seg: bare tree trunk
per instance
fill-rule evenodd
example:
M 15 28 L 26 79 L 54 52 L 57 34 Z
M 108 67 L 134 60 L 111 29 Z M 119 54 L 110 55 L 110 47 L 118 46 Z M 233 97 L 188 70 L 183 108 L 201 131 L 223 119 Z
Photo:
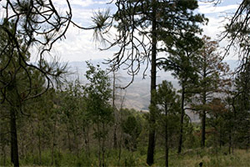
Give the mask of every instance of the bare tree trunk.
M 85 145 L 85 148 L 87 156 L 90 157 L 90 153 L 89 142 L 89 131 L 88 127 L 84 127 L 86 128 L 83 128 L 83 132 Z
M 16 112 L 14 108 L 11 108 L 10 113 L 10 120 L 11 136 L 11 161 L 14 165 L 15 167 L 19 167 L 19 163 L 18 150 L 18 141 L 17 137 L 16 120 Z
M 77 133 L 77 127 L 74 131 L 74 135 L 75 147 L 77 156 L 79 159 L 79 143 Z
M 205 146 L 205 142 L 206 138 L 205 133 L 206 135 L 206 110 L 203 110 L 202 113 L 202 130 L 201 147 L 204 148 Z M 207 94 L 206 89 L 207 91 L 206 86 L 207 88 L 206 84 L 207 85 L 205 81 L 205 90 L 204 90 L 202 95 L 203 97 L 202 101 L 202 105 L 205 106 L 207 102 Z M 203 81 L 206 77 L 207 79 L 207 72 L 206 74 L 207 68 L 206 63 L 206 59 L 205 59 L 203 71 Z
M 152 49 L 151 68 L 151 99 L 150 104 L 151 106 L 149 124 L 150 124 L 149 137 L 148 147 L 147 158 L 147 164 L 151 166 L 154 162 L 155 141 L 155 126 L 154 128 L 155 122 L 155 110 L 154 112 L 155 104 L 153 98 L 153 93 L 156 89 L 156 64 L 157 46 L 157 39 L 156 34 L 157 36 L 156 29 L 156 8 L 155 3 L 156 5 L 156 0 L 153 0 L 152 3 L 153 8 L 152 17 Z
M 219 126 L 219 147 L 221 148 L 223 145 L 222 137 L 222 133 L 221 126 Z
M 3 164 L 1 165 L 6 166 L 6 149 L 5 148 L 7 144 L 6 142 L 5 135 L 1 134 L 0 137 L 0 142 L 2 142 L 1 147 L 1 151 L 3 154 L 3 158 L 2 156 L 3 160 Z M 1 125 L 0 128 L 0 133 L 3 133 L 5 131 L 5 127 Z M 0 122 L 1 124 L 3 123 L 1 122 Z M 2 116 L 1 114 L 0 117 Z
M 56 113 L 55 120 L 53 130 L 53 136 L 52 143 L 51 158 L 51 162 L 52 160 L 51 165 L 54 165 L 54 157 L 56 142 L 55 143 L 56 137 L 56 133 L 57 119 L 57 115 Z
M 205 146 L 205 139 L 206 141 L 205 134 L 206 120 L 206 112 L 204 109 L 202 112 L 202 134 L 201 143 L 201 147 L 204 148 Z
M 40 127 L 40 120 L 38 120 L 38 126 L 39 130 L 38 137 L 38 144 L 39 158 L 39 165 L 41 165 L 41 140 Z
M 250 144 L 250 136 L 248 131 L 248 135 L 247 139 L 248 137 L 247 147 L 247 151 L 248 151 Z
M 183 131 L 184 117 L 185 113 L 184 108 L 184 104 L 185 92 L 185 88 L 186 87 L 182 86 L 182 90 L 181 105 L 181 112 L 180 127 L 179 141 L 178 150 L 178 154 L 180 154 L 182 150 L 183 140 Z
M 228 149 L 229 154 L 231 154 L 232 140 L 232 131 L 230 129 L 229 134 L 229 149 L 228 147 L 229 151 Z
M 124 142 L 123 143 L 123 139 L 124 139 L 122 130 L 120 128 L 119 133 L 119 139 L 118 143 L 119 147 L 118 158 L 118 164 L 120 164 L 120 162 L 122 154 L 122 146 Z M 125 97 L 124 95 L 121 99 L 121 102 L 119 111 L 121 111 L 122 111 L 125 98 Z M 121 113 L 119 112 L 119 118 L 118 116 L 119 120 L 119 124 L 121 127 L 121 120 L 122 122 Z
M 119 143 L 119 147 L 118 160 L 118 164 L 120 164 L 121 157 L 122 151 L 122 139 L 120 139 Z
M 105 165 L 105 138 L 103 135 L 102 142 L 102 167 L 106 166 Z M 102 125 L 102 132 L 105 132 L 105 126 L 103 122 Z
M 168 138 L 168 134 L 167 127 L 164 128 L 166 128 L 165 133 L 165 166 L 168 167 L 169 165 L 169 151 Z
M 117 117 L 115 105 L 115 100 L 116 96 L 115 98 L 116 86 L 116 78 L 115 71 L 113 71 L 113 90 L 112 99 L 112 103 L 114 118 L 115 121 L 114 126 L 114 131 L 113 138 L 114 142 L 113 145 L 116 150 L 117 146 Z
M 98 135 L 98 153 L 99 167 L 103 166 L 102 165 L 101 151 L 101 138 L 99 134 Z M 100 133 L 100 130 L 99 123 L 97 123 L 97 132 Z
M 166 119 L 165 126 L 165 166 L 168 167 L 169 165 L 169 151 L 168 136 L 168 117 L 167 119 L 168 113 L 168 109 L 166 101 L 165 104 L 166 102 L 165 107 L 165 115 Z
M 114 147 L 116 150 L 117 146 L 117 123 L 115 123 L 114 128 Z

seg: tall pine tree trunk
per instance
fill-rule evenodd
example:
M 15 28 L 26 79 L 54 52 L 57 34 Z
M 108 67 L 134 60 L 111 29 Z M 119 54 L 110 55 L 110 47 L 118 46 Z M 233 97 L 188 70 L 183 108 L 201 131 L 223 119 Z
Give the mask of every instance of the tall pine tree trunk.
M 202 125 L 201 130 L 202 130 L 201 141 L 201 147 L 203 148 L 205 147 L 205 143 L 206 137 L 205 135 L 206 131 L 205 133 L 206 129 L 206 111 L 207 110 L 203 109 L 202 114 L 202 120 L 201 125 L 202 123 L 201 127 Z M 204 89 L 202 93 L 202 103 L 203 107 L 206 105 L 207 101 L 207 82 L 206 80 L 203 86 L 203 90 Z M 207 77 L 207 66 L 206 61 L 207 63 L 207 57 L 205 57 L 203 68 L 203 82 Z
M 90 158 L 90 153 L 89 138 L 89 128 L 88 127 L 84 127 L 83 129 L 83 133 L 85 146 L 85 150 L 88 158 Z
M 10 113 L 10 120 L 11 136 L 11 161 L 14 165 L 15 167 L 19 167 L 19 163 L 18 150 L 18 142 L 17 137 L 16 120 L 16 113 L 14 108 L 11 108 Z
M 40 121 L 38 118 L 38 131 L 39 129 L 38 138 L 38 145 L 39 159 L 39 165 L 41 165 L 42 161 L 41 148 L 41 132 Z
M 205 137 L 206 130 L 206 110 L 203 110 L 202 113 L 202 128 L 201 126 L 202 130 L 201 147 L 204 148 L 205 146 L 206 135 Z M 203 99 L 202 103 L 204 107 L 205 106 L 207 102 L 207 94 L 205 90 L 203 93 Z M 204 78 L 206 78 L 206 68 L 204 68 Z
M 56 140 L 56 134 L 57 120 L 57 113 L 56 113 L 54 122 L 53 127 L 53 129 L 52 136 L 53 134 L 52 141 L 51 156 L 51 164 L 53 167 L 55 160 L 55 154 Z
M 182 90 L 181 105 L 181 112 L 180 127 L 179 141 L 178 150 L 178 154 L 180 154 L 182 150 L 183 140 L 183 131 L 184 117 L 185 113 L 184 108 L 184 104 L 185 92 L 185 88 L 186 87 L 182 86 Z
M 105 138 L 107 138 L 103 136 L 102 139 L 102 145 L 101 143 L 102 149 L 101 148 L 102 151 L 102 167 L 105 167 L 106 166 L 105 161 Z M 105 125 L 106 124 L 102 123 L 102 132 L 105 132 L 106 127 L 105 129 Z
M 232 140 L 232 132 L 230 128 L 229 133 L 229 140 L 228 153 L 231 154 Z
M 152 3 L 153 7 L 152 18 L 152 48 L 151 67 L 151 99 L 150 103 L 151 107 L 150 112 L 150 118 L 149 122 L 150 126 L 149 137 L 148 149 L 147 156 L 147 163 L 148 165 L 152 165 L 154 162 L 155 141 L 155 110 L 154 112 L 155 104 L 153 98 L 153 93 L 156 89 L 156 63 L 157 47 L 156 26 L 156 0 L 153 0 Z
M 169 162 L 169 151 L 168 136 L 168 120 L 167 115 L 168 117 L 168 111 L 167 102 L 165 102 L 165 115 L 166 119 L 165 126 L 165 166 L 168 167 L 169 165 L 168 166 Z
M 206 120 L 206 112 L 204 109 L 202 112 L 202 134 L 201 143 L 201 147 L 204 148 L 205 146 L 205 134 Z
M 112 103 L 114 118 L 115 122 L 114 124 L 114 128 L 113 141 L 114 139 L 113 143 L 114 141 L 113 146 L 115 150 L 117 147 L 117 115 L 115 105 L 115 99 L 116 85 L 115 87 L 116 83 L 116 78 L 115 71 L 113 71 L 113 86 L 112 99 Z

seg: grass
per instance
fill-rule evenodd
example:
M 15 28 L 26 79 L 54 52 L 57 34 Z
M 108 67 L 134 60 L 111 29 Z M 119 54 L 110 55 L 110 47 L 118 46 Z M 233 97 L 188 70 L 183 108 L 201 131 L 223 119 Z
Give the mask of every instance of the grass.
M 176 155 L 176 150 L 171 150 L 175 152 L 170 152 L 169 161 L 169 166 L 174 167 L 199 167 L 199 163 L 203 162 L 203 167 L 246 167 L 250 166 L 249 162 L 250 156 L 250 151 L 242 150 L 239 149 L 235 150 L 233 154 L 226 154 L 225 149 L 219 149 L 208 148 L 204 149 L 194 149 L 186 150 L 180 155 Z M 118 158 L 118 151 L 114 150 L 109 151 L 107 155 L 106 166 L 147 166 L 146 161 L 146 155 L 145 148 L 140 148 L 135 152 L 130 152 L 127 150 L 122 150 L 122 155 L 120 161 Z M 88 159 L 84 153 L 77 156 L 72 154 L 68 152 L 58 153 L 55 161 L 54 166 L 60 166 L 64 167 L 69 166 L 74 166 L 78 167 L 83 166 L 98 166 L 98 158 L 95 153 L 92 153 Z M 20 159 L 20 166 L 39 166 L 37 162 L 37 157 L 30 155 L 24 159 Z M 164 154 L 164 150 L 157 150 L 155 157 L 155 163 L 152 167 L 165 166 Z M 48 151 L 42 153 L 42 162 L 41 166 L 51 166 L 51 155 Z M 8 158 L 6 165 L 11 166 L 10 160 Z M 0 166 L 3 166 L 0 157 Z
M 250 152 L 245 150 L 238 150 L 240 149 L 235 150 L 233 154 L 227 154 L 224 149 L 218 150 L 210 148 L 208 149 L 203 149 L 205 150 L 199 149 L 187 150 L 183 152 L 180 156 L 175 153 L 170 154 L 169 161 L 169 166 L 174 167 L 199 167 L 199 163 L 203 162 L 203 167 L 246 167 L 250 166 L 249 162 L 250 156 Z M 164 166 L 164 157 L 162 157 L 153 165 L 154 167 L 159 166 Z M 156 158 L 158 155 L 158 159 L 159 157 L 160 152 L 158 152 Z

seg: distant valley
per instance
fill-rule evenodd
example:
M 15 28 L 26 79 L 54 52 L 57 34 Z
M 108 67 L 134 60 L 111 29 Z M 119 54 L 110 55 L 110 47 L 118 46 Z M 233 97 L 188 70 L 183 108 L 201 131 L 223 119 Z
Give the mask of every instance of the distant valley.
M 134 81 L 128 88 L 124 89 L 117 88 L 116 91 L 116 104 L 119 109 L 120 107 L 127 108 L 133 108 L 139 111 L 147 111 L 148 109 L 149 104 L 150 100 L 150 78 L 149 71 L 148 69 L 147 75 L 143 80 L 142 74 L 136 75 Z M 73 79 L 79 78 L 82 83 L 87 83 L 87 81 L 84 75 L 87 69 L 86 64 L 85 62 L 69 62 L 68 64 L 69 70 L 72 74 L 67 76 L 71 80 L 75 80 Z M 158 71 L 157 76 L 157 81 L 159 85 L 163 80 L 165 80 L 170 81 L 173 85 L 176 90 L 180 89 L 180 87 L 177 80 L 171 75 L 171 72 L 166 72 L 162 71 Z M 116 74 L 116 87 L 123 87 L 127 85 L 131 80 L 131 76 L 128 75 L 126 71 L 119 70 Z M 94 61 L 89 61 L 95 65 L 98 64 L 100 65 L 102 69 L 106 69 L 108 66 L 102 63 L 101 62 L 101 61 L 96 60 Z M 237 61 L 233 60 L 230 60 L 226 62 L 229 64 L 231 69 L 234 69 L 237 65 Z M 191 112 L 188 112 L 188 114 L 192 120 L 193 121 L 198 121 L 199 117 L 195 114 Z M 111 79 L 112 79 L 112 75 L 110 74 Z

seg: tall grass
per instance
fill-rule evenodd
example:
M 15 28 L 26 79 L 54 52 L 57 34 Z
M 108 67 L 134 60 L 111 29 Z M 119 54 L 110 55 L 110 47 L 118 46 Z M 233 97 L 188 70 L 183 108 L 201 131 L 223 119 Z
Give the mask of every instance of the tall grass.
M 227 166 L 236 167 L 245 167 L 250 166 L 249 162 L 250 158 L 250 152 L 245 150 L 235 150 L 233 154 L 228 154 L 225 150 L 227 149 L 208 148 L 202 149 L 198 148 L 200 149 L 185 150 L 181 155 L 178 155 L 174 152 L 171 153 L 169 161 L 169 166 L 174 167 L 199 167 L 199 164 L 202 163 L 204 167 L 229 167 Z M 158 152 L 156 155 L 160 158 L 157 163 L 153 165 L 156 166 L 164 166 L 164 158 L 162 155 L 162 160 L 160 156 L 162 152 Z
M 169 160 L 169 166 L 174 167 L 199 167 L 199 163 L 203 163 L 203 167 L 229 167 L 227 166 L 236 167 L 245 167 L 249 166 L 250 155 L 250 151 L 242 150 L 239 149 L 235 150 L 233 154 L 228 154 L 225 147 L 221 149 L 215 148 L 209 148 L 201 149 L 200 148 L 196 149 L 185 150 L 182 154 L 178 155 L 175 150 L 171 150 Z M 58 151 L 55 153 L 54 162 L 51 161 L 51 151 L 44 151 L 42 154 L 41 164 L 37 155 L 33 154 L 30 154 L 20 159 L 20 166 L 60 166 L 64 167 L 71 166 L 79 167 L 84 166 L 92 167 L 90 166 L 98 166 L 98 159 L 97 152 L 93 152 L 89 155 L 81 151 L 78 155 L 68 152 L 60 152 Z M 111 150 L 107 151 L 106 156 L 106 166 L 117 166 L 121 167 L 130 166 L 147 166 L 146 161 L 146 147 L 140 147 L 136 152 L 131 152 L 125 149 L 122 150 L 120 160 L 118 154 L 119 154 L 118 150 Z M 154 167 L 165 166 L 164 154 L 164 150 L 157 150 L 155 157 L 155 162 Z M 4 166 L 12 166 L 8 157 Z M 3 160 L 0 156 L 0 166 L 3 166 Z

